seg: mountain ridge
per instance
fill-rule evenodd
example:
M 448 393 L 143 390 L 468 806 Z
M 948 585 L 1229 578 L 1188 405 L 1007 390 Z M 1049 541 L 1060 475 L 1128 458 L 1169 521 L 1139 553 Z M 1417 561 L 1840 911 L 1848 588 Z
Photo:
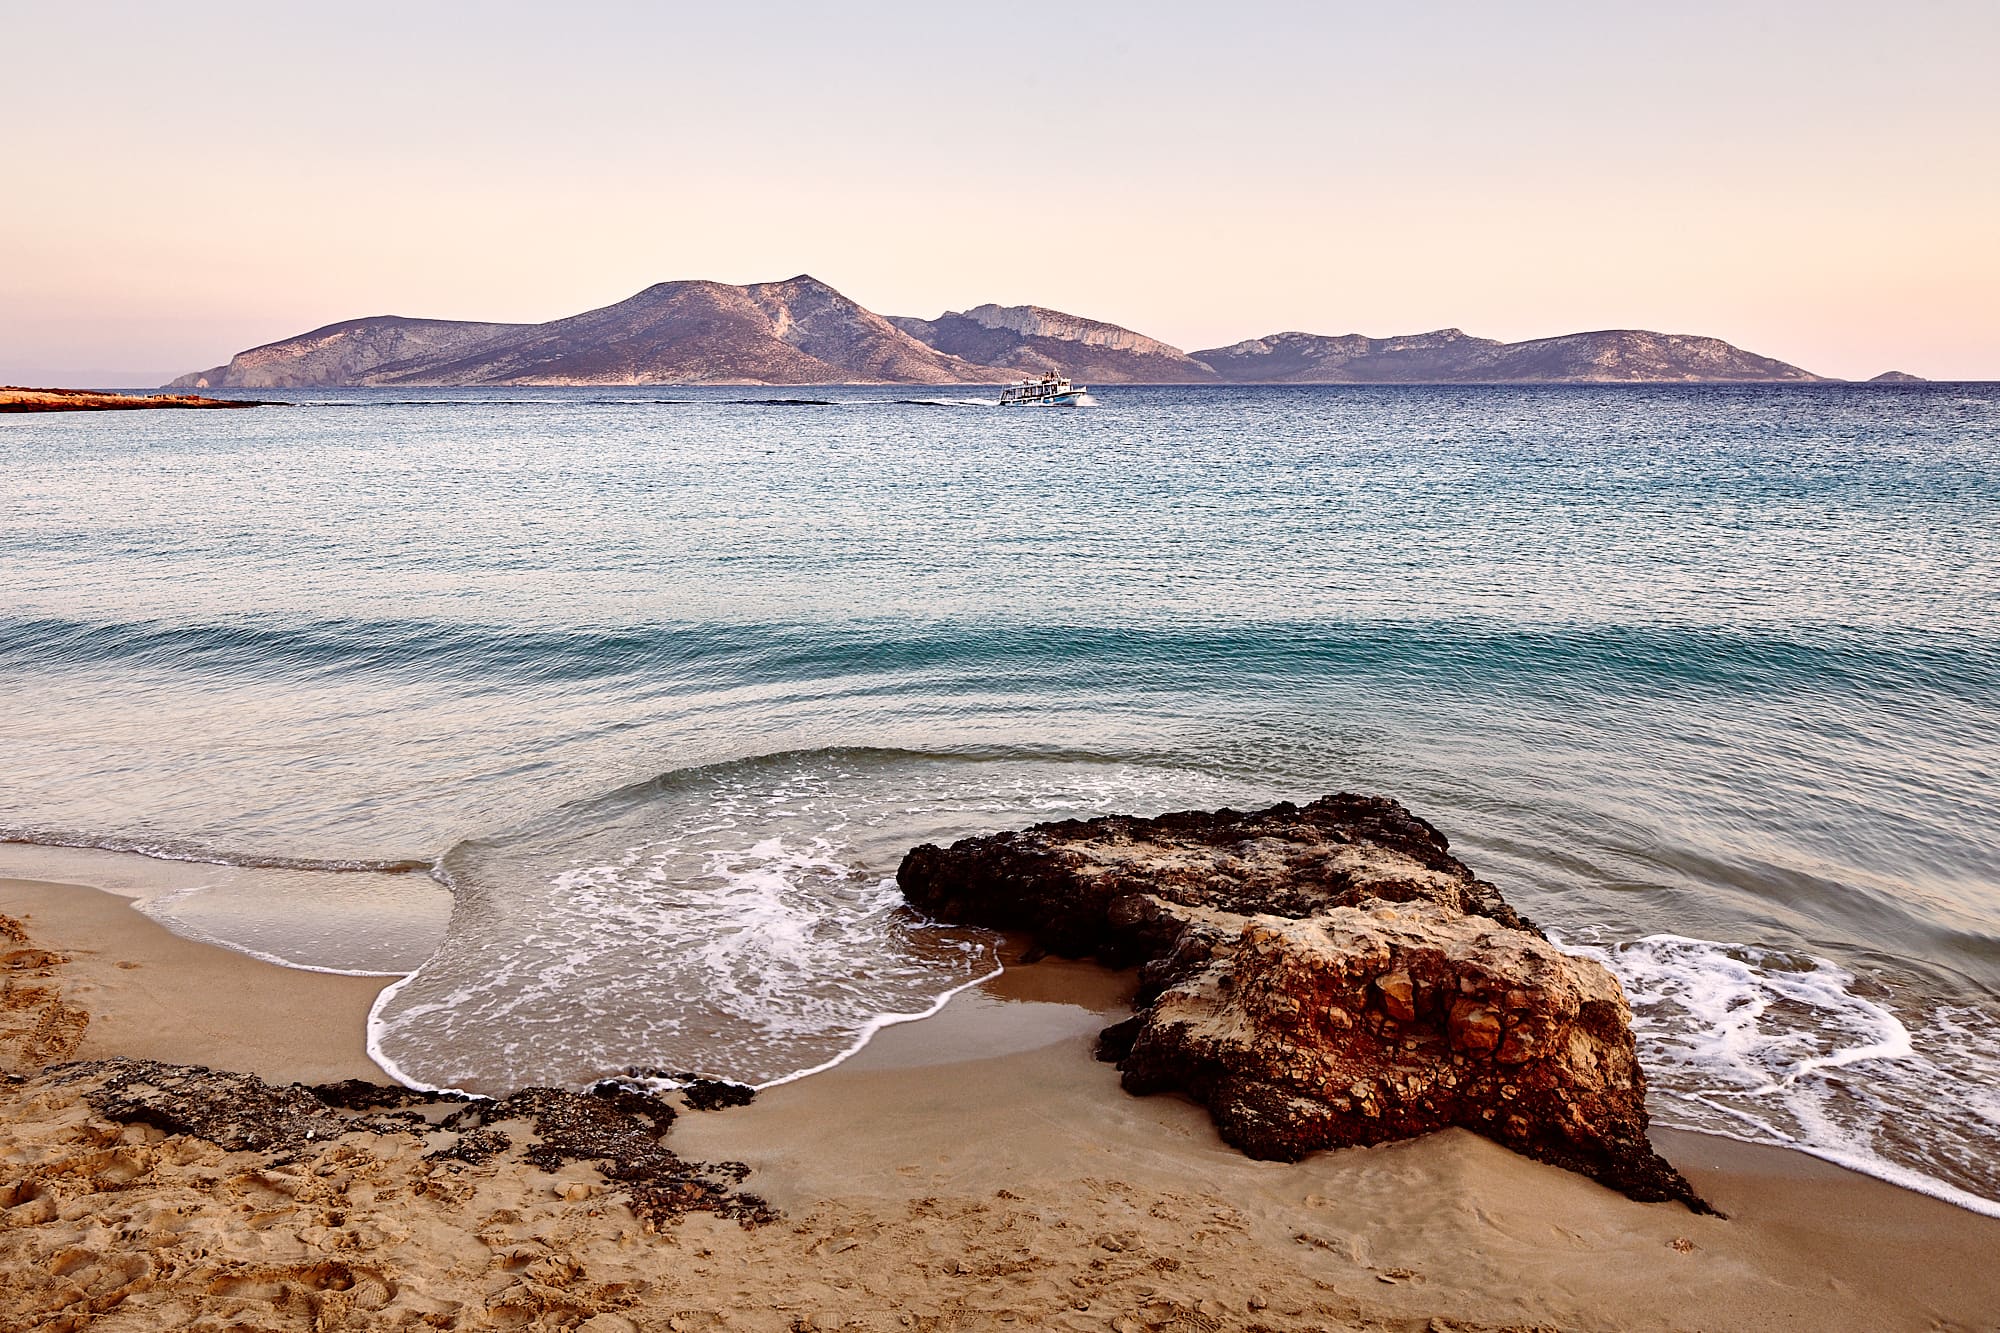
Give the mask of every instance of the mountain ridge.
M 341 321 L 238 353 L 225 365 L 180 376 L 165 386 L 172 389 L 409 386 L 713 384 L 776 385 L 993 383 L 1054 370 L 1086 383 L 1237 384 L 1279 383 L 1805 383 L 1823 377 L 1710 337 L 1617 328 L 1506 343 L 1450 329 L 1380 338 L 1289 331 L 1190 353 L 1122 326 L 1038 306 L 981 305 L 927 319 L 878 315 L 808 274 L 780 281 L 742 285 L 690 278 L 654 284 L 620 302 L 538 324 L 517 324 L 380 316 Z
M 1121 326 L 1032 305 L 1009 307 L 987 304 L 964 311 L 947 311 L 934 321 L 891 316 L 892 324 L 927 344 L 965 359 L 1034 375 L 1053 370 L 1087 382 L 1203 383 L 1221 379 L 1211 368 L 1173 346 Z
M 1823 378 L 1788 363 L 1748 352 L 1718 338 L 1627 329 L 1600 330 L 1506 343 L 1449 330 L 1379 339 L 1356 335 L 1279 334 L 1191 354 L 1232 383 L 1780 383 L 1823 382 Z
M 975 383 L 1007 378 L 1002 370 L 968 364 L 930 348 L 807 274 L 783 281 L 739 286 L 698 279 L 657 283 L 617 303 L 539 324 L 516 325 L 416 320 L 393 315 L 346 321 L 240 353 L 225 366 L 180 377 L 172 383 L 196 387 L 322 387 L 514 385 L 614 385 L 692 383 L 795 384 L 872 383 L 909 384 Z

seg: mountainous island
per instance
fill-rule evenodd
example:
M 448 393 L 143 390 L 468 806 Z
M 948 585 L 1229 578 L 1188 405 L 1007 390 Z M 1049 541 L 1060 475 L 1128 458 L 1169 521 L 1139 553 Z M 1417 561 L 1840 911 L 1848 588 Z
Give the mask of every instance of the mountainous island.
M 281 389 L 360 386 L 735 384 L 994 384 L 1055 369 L 1086 383 L 1231 384 L 1404 383 L 1805 383 L 1823 377 L 1710 337 L 1610 329 L 1514 343 L 1474 337 L 1456 329 L 1386 338 L 1285 332 L 1191 353 L 1117 325 L 1034 306 L 982 305 L 928 319 L 877 315 L 809 275 L 784 281 L 740 286 L 701 280 L 662 282 L 614 305 L 539 324 L 509 324 L 377 316 L 345 321 L 238 353 L 224 366 L 180 376 L 168 389 Z

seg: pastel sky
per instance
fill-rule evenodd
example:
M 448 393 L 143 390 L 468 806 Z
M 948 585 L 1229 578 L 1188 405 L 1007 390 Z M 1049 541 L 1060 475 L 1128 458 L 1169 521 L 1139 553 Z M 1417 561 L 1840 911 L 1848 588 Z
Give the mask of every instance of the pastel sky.
M 2000 378 L 2000 3 L 1990 0 L 1607 3 L 799 4 L 113 4 L 8 4 L 0 120 L 7 130 L 0 228 L 0 382 L 146 383 L 327 322 L 371 313 L 536 321 L 606 304 L 668 277 L 756 281 L 810 272 L 881 313 L 927 315 L 989 301 L 1031 302 L 1124 324 L 1192 350 L 1286 329 L 1383 335 L 1452 326 L 1506 340 L 1617 326 L 1712 334 L 1825 374 L 1860 378 L 1894 367 L 1936 378 Z

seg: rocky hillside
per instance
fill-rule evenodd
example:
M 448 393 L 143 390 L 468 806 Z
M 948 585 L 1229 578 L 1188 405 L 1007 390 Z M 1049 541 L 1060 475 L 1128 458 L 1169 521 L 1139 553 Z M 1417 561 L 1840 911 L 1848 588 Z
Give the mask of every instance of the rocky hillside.
M 1431 333 L 1379 339 L 1354 335 L 1328 336 L 1291 332 L 1193 353 L 1231 383 L 1535 383 L 1813 382 L 1821 378 L 1790 364 L 1747 352 L 1719 339 L 1636 330 L 1596 331 L 1509 344 L 1475 337 L 1453 328 Z
M 1176 348 L 1123 327 L 1030 305 L 1007 307 L 987 303 L 962 312 L 946 312 L 933 321 L 897 316 L 890 322 L 934 349 L 971 362 L 1038 375 L 1052 369 L 1088 383 L 1211 383 L 1220 380 L 1215 371 Z
M 810 276 L 745 287 L 697 280 L 661 283 L 609 307 L 537 325 L 472 324 L 384 317 L 352 321 L 241 353 L 225 367 L 176 380 L 174 387 L 272 387 L 409 385 L 618 385 L 680 383 L 810 384 L 983 382 L 1007 378 L 1007 372 L 971 364 L 930 348 Z
M 1429 333 L 1374 339 L 1355 334 L 1334 336 L 1287 332 L 1196 353 L 1197 358 L 1234 383 L 1407 382 L 1441 378 L 1436 369 L 1445 364 L 1468 366 L 1504 344 L 1450 329 Z
M 367 384 L 386 369 L 458 356 L 475 347 L 523 333 L 535 326 L 381 316 L 345 321 L 236 354 L 227 365 L 182 376 L 165 387 L 178 389 L 233 388 L 283 388 Z

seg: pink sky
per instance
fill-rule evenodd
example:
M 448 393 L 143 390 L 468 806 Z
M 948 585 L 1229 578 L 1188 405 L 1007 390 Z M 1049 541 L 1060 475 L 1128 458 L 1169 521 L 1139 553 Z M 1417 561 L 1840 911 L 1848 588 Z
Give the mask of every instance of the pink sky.
M 335 11 L 220 5 L 191 15 L 141 5 L 15 16 L 16 50 L 36 53 L 0 82 L 11 182 L 0 225 L 0 381 L 185 371 L 317 325 L 367 313 L 538 321 L 605 304 L 668 277 L 758 281 L 811 272 L 881 313 L 928 315 L 985 302 L 1036 303 L 1124 324 L 1192 350 L 1286 329 L 1382 335 L 1450 326 L 1508 340 L 1613 326 L 1711 334 L 1824 374 L 1862 378 L 1893 367 L 1937 378 L 2000 378 L 2000 6 L 1980 0 L 1901 7 L 1688 5 L 1642 16 L 1585 4 L 1412 6 L 1393 14 L 1305 5 L 1016 7 L 956 15 L 917 5 L 744 6 L 726 16 L 646 6 L 345 6 Z

